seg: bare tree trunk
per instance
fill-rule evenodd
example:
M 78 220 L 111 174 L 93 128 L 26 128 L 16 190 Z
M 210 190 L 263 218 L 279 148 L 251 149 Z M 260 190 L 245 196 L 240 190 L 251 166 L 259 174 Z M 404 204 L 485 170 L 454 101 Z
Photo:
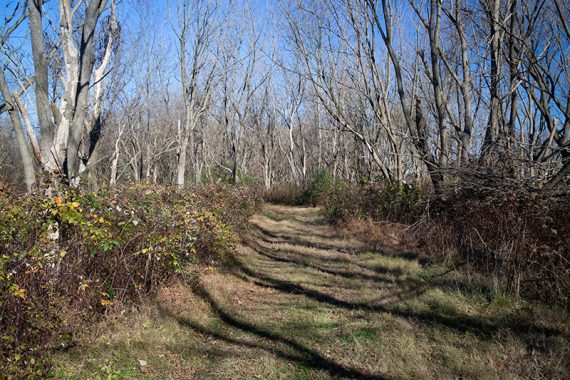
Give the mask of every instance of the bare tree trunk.
M 488 0 L 486 8 L 487 16 L 490 28 L 490 97 L 491 95 L 489 114 L 482 151 L 484 157 L 488 155 L 492 149 L 499 132 L 499 122 L 501 103 L 500 91 L 501 61 L 501 41 L 500 10 L 501 0 Z
M 316 117 L 317 121 L 318 137 L 318 164 L 317 166 L 319 170 L 321 170 L 323 166 L 323 147 L 322 126 L 320 110 L 320 103 L 317 103 L 317 113 Z
M 28 114 L 26 108 L 22 102 L 20 101 L 19 96 L 15 93 L 13 93 L 13 98 L 17 106 L 21 116 L 24 123 L 25 129 L 27 133 L 27 136 L 30 142 L 34 156 L 37 162 L 41 164 L 43 161 L 41 154 L 41 150 L 39 145 Z
M 48 62 L 44 42 L 44 34 L 42 22 L 42 8 L 43 0 L 31 0 L 28 2 L 29 18 L 29 25 L 31 40 L 34 69 L 34 74 L 36 110 L 40 128 L 40 144 L 43 162 L 48 162 L 54 135 L 54 125 L 49 104 L 48 93 Z
M 420 126 L 416 122 L 418 117 L 417 113 L 422 111 L 416 105 L 416 120 L 412 116 L 411 108 L 407 102 L 404 87 L 404 83 L 402 69 L 399 59 L 393 47 L 392 14 L 391 5 L 389 0 L 381 0 L 382 16 L 382 21 L 374 0 L 366 0 L 374 20 L 379 31 L 393 66 L 396 83 L 396 88 L 404 119 L 412 138 L 412 142 L 420 155 L 420 158 L 427 166 L 430 177 L 437 168 L 424 135 L 420 130 Z M 411 100 L 418 102 L 417 98 Z
M 178 0 L 178 20 L 179 32 L 175 30 L 179 44 L 180 73 L 185 114 L 183 131 L 179 133 L 179 140 L 176 184 L 180 188 L 184 188 L 187 157 L 189 151 L 192 168 L 197 168 L 197 162 L 195 142 L 195 131 L 201 115 L 205 112 L 208 105 L 214 72 L 217 61 L 212 62 L 210 66 L 205 65 L 208 56 L 210 47 L 213 42 L 212 38 L 220 26 L 215 17 L 217 5 L 209 0 Z M 210 69 L 205 78 L 201 78 L 201 74 L 205 71 L 206 67 Z M 190 56 L 190 73 L 187 66 L 188 55 Z M 188 39 L 191 35 L 192 39 L 188 50 Z M 196 179 L 198 173 L 194 173 Z
M 178 128 L 179 144 L 177 153 L 176 180 L 176 184 L 180 189 L 184 188 L 185 182 L 186 161 L 187 153 L 188 140 L 187 135 L 187 127 L 181 128 L 181 122 L 182 121 L 178 120 Z
M 441 8 L 440 0 L 431 0 L 431 9 L 428 23 L 429 27 L 430 52 L 431 58 L 431 76 L 437 114 L 437 119 L 439 134 L 439 141 L 440 149 L 438 170 L 442 173 L 437 177 L 444 181 L 445 179 L 449 161 L 449 141 L 446 124 L 446 106 L 441 84 L 440 66 L 439 62 L 440 56 L 439 36 L 440 32 Z
M 291 178 L 294 185 L 298 185 L 299 183 L 298 174 L 298 170 L 295 163 L 295 153 L 294 155 L 295 143 L 293 137 L 293 130 L 292 125 L 289 124 L 288 127 L 289 147 L 287 153 L 287 157 L 291 172 Z
M 516 34 L 516 25 L 518 17 L 517 8 L 518 0 L 510 0 L 509 13 L 510 21 L 508 39 L 507 38 L 508 48 L 508 63 L 510 78 L 510 97 L 509 101 L 510 105 L 510 111 L 506 134 L 507 134 L 507 148 L 511 151 L 515 150 L 516 130 L 516 121 L 518 113 L 518 98 L 519 76 L 519 65 L 516 50 L 520 50 L 515 40 L 519 38 Z
M 35 175 L 33 158 L 26 140 L 18 111 L 17 112 L 16 104 L 6 82 L 3 70 L 0 70 L 0 92 L 6 104 L 9 108 L 8 111 L 11 122 L 13 126 L 24 170 L 24 181 L 28 192 L 31 191 L 36 182 L 36 177 Z
M 114 146 L 114 150 L 111 162 L 111 170 L 109 186 L 114 187 L 116 186 L 117 178 L 117 172 L 118 164 L 120 153 L 120 145 L 121 139 L 124 129 L 124 125 L 119 125 L 119 129 L 117 138 L 116 138 Z
M 105 7 L 107 0 L 92 0 L 86 7 L 85 18 L 81 35 L 81 40 L 79 53 L 80 63 L 79 79 L 78 83 L 74 114 L 67 147 L 66 162 L 67 175 L 71 184 L 77 185 L 79 169 L 79 149 L 82 136 L 85 129 L 86 122 L 89 104 L 88 99 L 91 77 L 93 71 L 94 61 L 94 35 L 98 20 Z
M 463 111 L 464 123 L 463 130 L 458 131 L 462 147 L 461 152 L 461 159 L 465 165 L 469 162 L 469 153 L 471 142 L 471 137 L 473 126 L 473 115 L 470 84 L 471 86 L 470 62 L 468 56 L 468 48 L 467 39 L 465 35 L 465 28 L 463 24 L 463 18 L 461 14 L 460 4 L 460 0 L 456 0 L 455 19 L 450 17 L 455 26 L 459 36 L 461 44 L 461 61 L 463 77 L 459 84 L 463 100 Z M 452 74 L 456 80 L 457 82 L 457 76 Z

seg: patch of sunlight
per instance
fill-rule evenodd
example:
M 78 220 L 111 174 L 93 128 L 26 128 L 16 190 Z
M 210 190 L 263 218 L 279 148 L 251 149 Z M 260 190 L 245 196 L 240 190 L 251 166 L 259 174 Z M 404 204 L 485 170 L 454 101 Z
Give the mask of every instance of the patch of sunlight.
M 280 214 L 270 210 L 265 210 L 261 212 L 261 215 L 267 218 L 278 222 L 286 219 L 287 217 L 286 215 Z
M 359 256 L 360 261 L 365 262 L 372 270 L 379 272 L 389 272 L 402 275 L 403 274 L 413 274 L 418 272 L 422 269 L 417 260 L 411 260 L 396 256 L 390 256 L 378 253 L 366 253 Z

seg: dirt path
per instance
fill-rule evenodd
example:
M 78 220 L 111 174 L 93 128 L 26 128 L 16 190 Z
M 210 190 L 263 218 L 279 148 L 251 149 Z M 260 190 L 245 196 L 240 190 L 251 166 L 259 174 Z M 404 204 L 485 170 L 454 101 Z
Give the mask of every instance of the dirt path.
M 568 354 L 567 322 L 563 327 L 554 311 L 517 304 L 503 297 L 490 297 L 487 289 L 469 286 L 457 275 L 441 274 L 442 268 L 423 269 L 412 255 L 367 251 L 359 241 L 336 237 L 333 229 L 326 225 L 316 209 L 270 206 L 252 219 L 252 231 L 237 251 L 235 268 L 230 271 L 208 271 L 194 286 L 176 285 L 165 290 L 157 297 L 157 303 L 141 314 L 107 324 L 107 330 L 87 349 L 60 354 L 57 376 L 75 378 L 175 378 L 282 379 L 357 378 L 366 379 L 399 378 L 515 377 L 564 375 L 565 365 L 563 356 Z

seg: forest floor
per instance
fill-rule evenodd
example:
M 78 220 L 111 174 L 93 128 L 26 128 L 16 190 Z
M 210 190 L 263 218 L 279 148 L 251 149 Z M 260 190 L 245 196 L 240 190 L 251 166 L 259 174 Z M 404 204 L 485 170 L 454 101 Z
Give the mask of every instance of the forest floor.
M 343 237 L 324 221 L 318 209 L 267 205 L 262 212 L 251 219 L 252 228 L 237 250 L 234 267 L 222 270 L 207 269 L 191 284 L 175 284 L 161 290 L 154 301 L 140 310 L 110 317 L 79 345 L 56 354 L 55 377 L 91 379 L 139 378 L 174 379 L 211 378 L 243 379 L 398 378 L 501 378 L 507 377 L 562 378 L 570 373 L 569 322 L 567 313 L 548 306 L 516 301 L 493 292 L 483 285 L 475 287 L 462 271 L 431 266 L 424 268 L 413 253 L 390 250 L 371 252 L 357 238 Z

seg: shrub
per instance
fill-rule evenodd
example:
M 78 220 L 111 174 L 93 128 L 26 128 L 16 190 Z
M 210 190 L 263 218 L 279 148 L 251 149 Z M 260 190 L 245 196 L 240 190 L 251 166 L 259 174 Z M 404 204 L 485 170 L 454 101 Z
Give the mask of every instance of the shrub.
M 375 229 L 391 229 L 385 222 L 405 225 L 400 230 L 407 236 L 395 236 L 392 227 L 391 240 L 414 245 L 419 256 L 430 261 L 451 261 L 486 275 L 492 279 L 496 290 L 510 293 L 517 297 L 535 298 L 570 305 L 570 215 L 570 197 L 567 189 L 542 195 L 532 183 L 519 182 L 515 179 L 491 174 L 464 173 L 456 182 L 440 187 L 436 193 L 427 187 L 400 183 L 368 183 L 352 184 L 334 179 L 327 172 L 317 172 L 305 190 L 280 188 L 273 193 L 274 200 L 311 202 L 320 205 L 328 220 L 360 231 L 371 246 L 379 245 L 369 240 L 375 235 L 386 241 L 386 234 L 375 233 Z
M 422 188 L 403 183 L 383 183 L 383 184 L 364 186 L 361 190 L 358 195 L 361 212 L 365 217 L 369 217 L 375 220 L 391 221 L 401 223 L 410 223 L 416 220 L 422 212 L 421 203 L 427 198 L 428 194 Z
M 191 192 L 165 187 L 140 185 L 95 194 L 66 189 L 54 196 L 0 194 L 0 347 L 2 351 L 0 370 L 6 376 L 21 377 L 30 375 L 39 377 L 47 371 L 49 361 L 43 360 L 43 353 L 52 348 L 72 345 L 79 324 L 97 319 L 111 309 L 140 299 L 174 276 L 184 275 L 192 264 L 204 263 L 213 265 L 225 262 L 237 241 L 236 232 L 245 227 L 249 217 L 259 205 L 259 197 L 248 189 L 220 185 L 198 188 Z
M 344 221 L 351 218 L 369 218 L 376 220 L 403 222 L 405 220 L 411 220 L 421 212 L 420 203 L 427 195 L 422 189 L 402 183 L 390 183 L 386 182 L 374 183 L 363 182 L 358 184 L 351 184 L 343 180 L 334 180 L 328 172 L 317 172 L 307 190 L 308 196 L 312 203 L 323 206 L 323 210 L 328 219 L 333 222 Z
M 328 172 L 323 170 L 319 170 L 314 174 L 310 183 L 307 189 L 307 197 L 310 202 L 315 205 L 322 204 L 326 201 L 326 199 L 330 194 L 335 184 L 335 181 L 332 175 Z
M 308 193 L 306 188 L 301 186 L 295 186 L 283 184 L 272 186 L 271 190 L 265 192 L 264 197 L 267 202 L 286 205 L 293 206 L 301 206 L 309 204 L 309 200 Z
M 351 184 L 333 179 L 325 172 L 316 173 L 307 189 L 307 198 L 321 206 L 326 217 L 333 223 L 342 222 L 343 226 L 355 225 L 354 219 L 369 223 L 367 228 L 358 227 L 369 238 L 375 228 L 387 228 L 386 222 L 408 225 L 406 236 L 394 237 L 399 242 L 414 240 L 419 255 L 431 261 L 449 260 L 486 275 L 492 279 L 496 290 L 510 293 L 517 297 L 536 298 L 569 305 L 570 288 L 570 215 L 567 211 L 570 207 L 570 197 L 566 189 L 548 194 L 540 194 L 532 184 L 509 179 L 509 187 L 505 189 L 505 181 L 503 177 L 491 175 L 465 174 L 456 183 L 440 187 L 437 193 L 428 188 L 400 183 L 369 183 Z
M 465 183 L 460 188 L 432 197 L 425 217 L 417 226 L 415 232 L 421 248 L 433 257 L 468 263 L 470 268 L 489 275 L 493 278 L 496 290 L 509 292 L 516 297 L 535 298 L 568 305 L 570 290 L 570 213 L 570 198 L 565 190 L 545 196 L 525 185 L 512 183 L 507 190 L 502 183 L 476 183 Z

